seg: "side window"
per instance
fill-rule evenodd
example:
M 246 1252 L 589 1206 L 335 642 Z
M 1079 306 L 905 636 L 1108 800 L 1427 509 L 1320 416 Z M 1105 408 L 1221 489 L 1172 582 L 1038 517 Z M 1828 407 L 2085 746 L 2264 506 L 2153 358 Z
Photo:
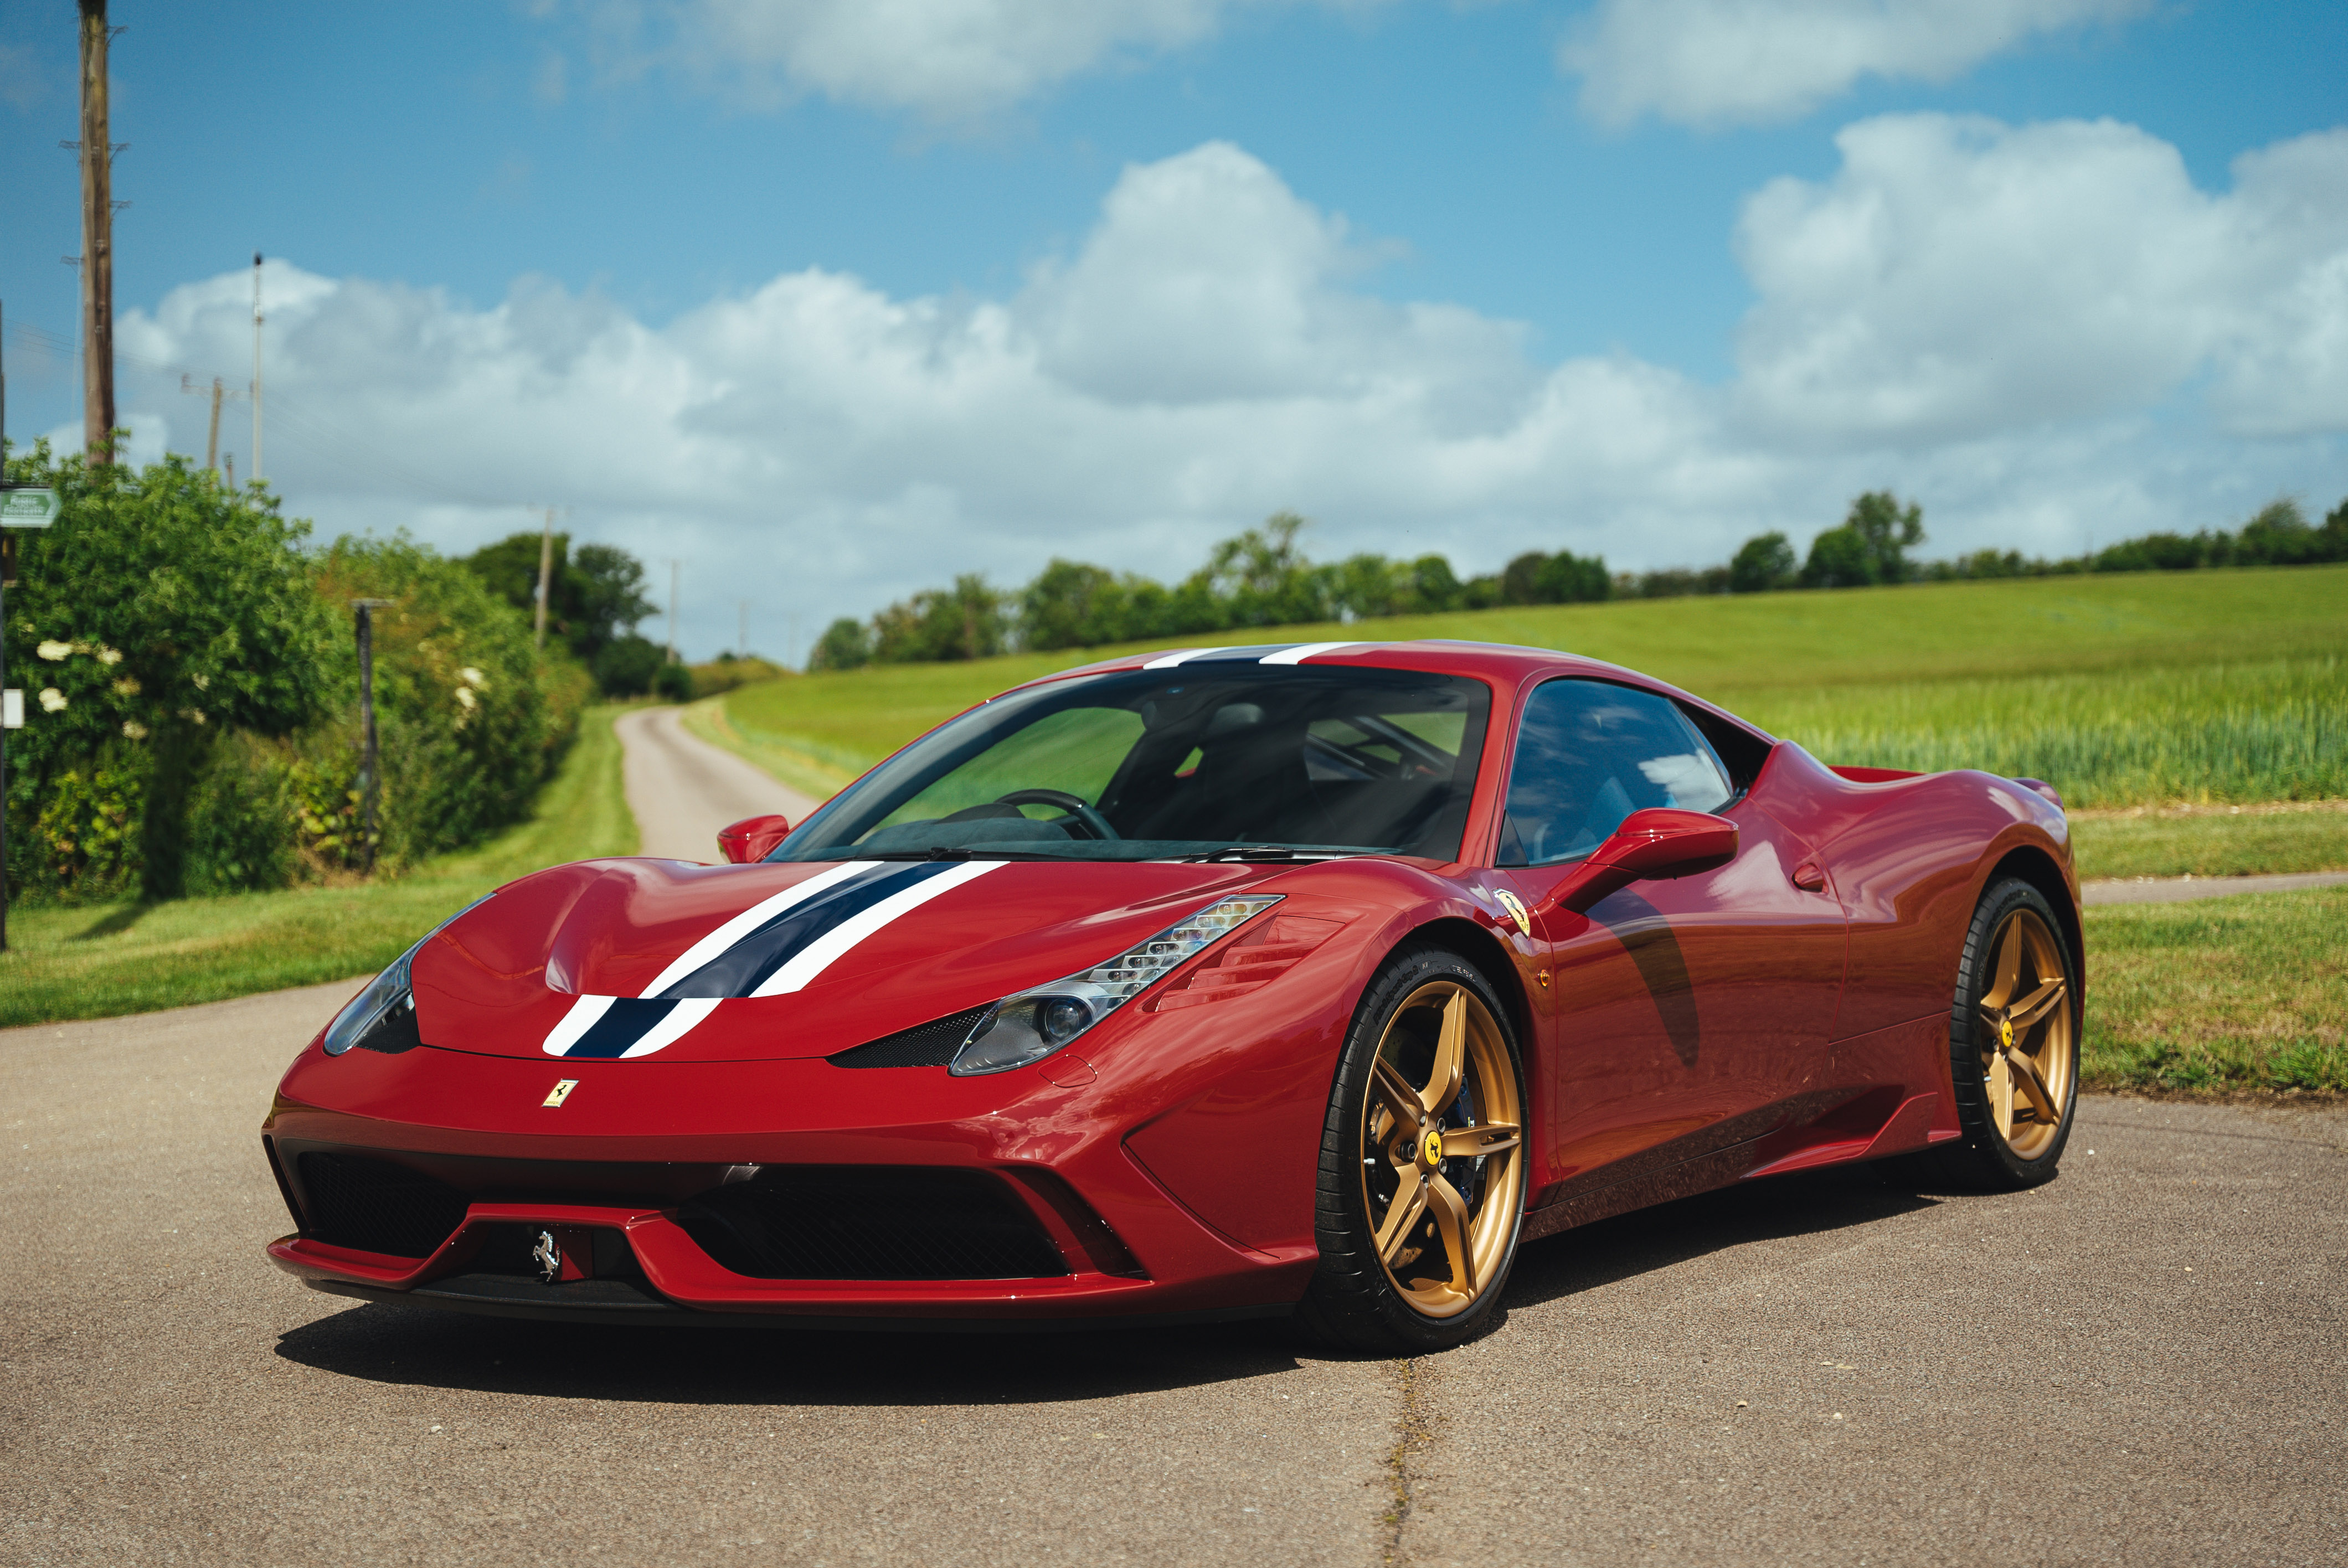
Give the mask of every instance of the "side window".
M 1544 865 L 1586 856 L 1635 810 L 1659 806 L 1715 812 L 1733 799 L 1734 790 L 1715 752 L 1674 704 L 1654 693 L 1594 681 L 1560 679 L 1536 688 L 1520 718 L 1498 860 L 1500 865 Z

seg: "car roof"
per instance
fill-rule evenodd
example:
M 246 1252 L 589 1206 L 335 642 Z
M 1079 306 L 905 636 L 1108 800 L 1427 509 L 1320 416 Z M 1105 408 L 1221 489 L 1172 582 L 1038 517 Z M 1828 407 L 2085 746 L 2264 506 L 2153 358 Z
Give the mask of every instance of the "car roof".
M 1650 675 L 1600 660 L 1555 649 L 1455 639 L 1364 640 L 1359 641 L 1194 646 L 1138 651 L 1035 678 L 1015 690 L 1084 675 L 1139 670 L 1202 667 L 1244 663 L 1411 670 L 1487 680 L 1506 692 L 1529 678 L 1578 675 L 1633 684 L 1697 704 L 1767 742 L 1767 733 L 1724 709 Z
M 1076 676 L 1124 671 L 1245 663 L 1399 669 L 1493 679 L 1509 685 L 1531 675 L 1571 671 L 1661 687 L 1653 679 L 1607 662 L 1558 650 L 1451 639 L 1384 640 L 1367 639 L 1359 641 L 1190 646 L 1139 651 L 1035 678 L 1024 684 L 1034 685 Z

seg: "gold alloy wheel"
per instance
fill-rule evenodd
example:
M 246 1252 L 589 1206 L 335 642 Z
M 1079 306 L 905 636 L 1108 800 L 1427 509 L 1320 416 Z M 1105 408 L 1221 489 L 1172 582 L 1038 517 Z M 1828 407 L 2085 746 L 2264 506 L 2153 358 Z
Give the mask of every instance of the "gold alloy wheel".
M 1381 1263 L 1397 1291 L 1420 1312 L 1434 1318 L 1453 1317 L 1474 1306 L 1506 1261 L 1523 1199 L 1522 1116 L 1516 1074 L 1500 1026 L 1479 997 L 1457 982 L 1437 979 L 1417 989 L 1396 1009 L 1378 1046 L 1364 1110 L 1360 1151 L 1365 1195 Z
M 1990 1113 L 1998 1132 L 2016 1157 L 2032 1160 L 2044 1152 L 2060 1125 L 2070 1091 L 2074 1059 L 2073 1021 L 2060 942 L 2036 911 L 2024 907 L 2007 915 L 1991 946 L 1995 957 L 1993 976 L 1977 1008 L 1982 1063 Z

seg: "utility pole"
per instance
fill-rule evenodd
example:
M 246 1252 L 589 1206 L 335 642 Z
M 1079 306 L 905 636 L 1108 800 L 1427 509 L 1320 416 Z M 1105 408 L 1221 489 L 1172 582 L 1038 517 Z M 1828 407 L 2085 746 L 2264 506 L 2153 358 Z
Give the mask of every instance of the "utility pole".
M 253 257 L 253 371 L 252 387 L 252 437 L 250 456 L 252 482 L 261 482 L 264 473 L 262 461 L 263 417 L 263 363 L 262 254 L 257 249 Z
M 736 649 L 738 657 L 747 659 L 749 655 L 749 646 L 747 630 L 749 601 L 742 599 L 738 603 L 737 639 Z
M 108 140 L 108 31 L 105 0 L 78 0 L 81 81 L 82 255 L 85 431 L 88 457 L 93 466 L 111 461 L 116 415 L 112 349 L 110 147 Z
M 210 390 L 210 420 L 205 461 L 205 468 L 217 471 L 218 467 L 218 445 L 220 420 L 223 399 L 242 395 L 225 388 L 222 379 L 214 376 Z M 182 373 L 182 393 L 201 395 L 205 390 L 195 385 L 191 376 Z
M 668 620 L 668 634 L 666 661 L 673 664 L 678 661 L 676 640 L 677 588 L 679 561 L 671 558 L 672 577 Z
M 535 602 L 535 645 L 541 651 L 545 646 L 549 610 L 552 560 L 551 528 L 558 509 L 551 506 L 544 508 L 545 518 L 541 540 L 541 551 Z
M 362 839 L 366 866 L 371 870 L 376 859 L 379 789 L 379 749 L 372 689 L 372 610 L 392 605 L 393 600 L 363 598 L 351 600 L 355 611 L 355 635 L 360 674 L 363 746 L 360 781 L 362 800 Z

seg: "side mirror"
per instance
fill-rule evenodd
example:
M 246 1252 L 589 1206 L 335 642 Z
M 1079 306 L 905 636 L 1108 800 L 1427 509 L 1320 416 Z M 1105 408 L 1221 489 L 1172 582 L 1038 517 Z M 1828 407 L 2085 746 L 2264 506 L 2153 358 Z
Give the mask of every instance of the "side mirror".
M 746 864 L 763 860 L 790 831 L 790 823 L 781 815 L 769 814 L 745 818 L 721 829 L 717 835 L 717 844 L 723 859 L 733 864 Z
M 1734 858 L 1740 836 L 1736 824 L 1716 815 L 1673 808 L 1649 808 L 1632 813 L 1558 888 L 1548 902 L 1580 914 L 1614 891 L 1639 880 L 1676 878 L 1714 869 Z

